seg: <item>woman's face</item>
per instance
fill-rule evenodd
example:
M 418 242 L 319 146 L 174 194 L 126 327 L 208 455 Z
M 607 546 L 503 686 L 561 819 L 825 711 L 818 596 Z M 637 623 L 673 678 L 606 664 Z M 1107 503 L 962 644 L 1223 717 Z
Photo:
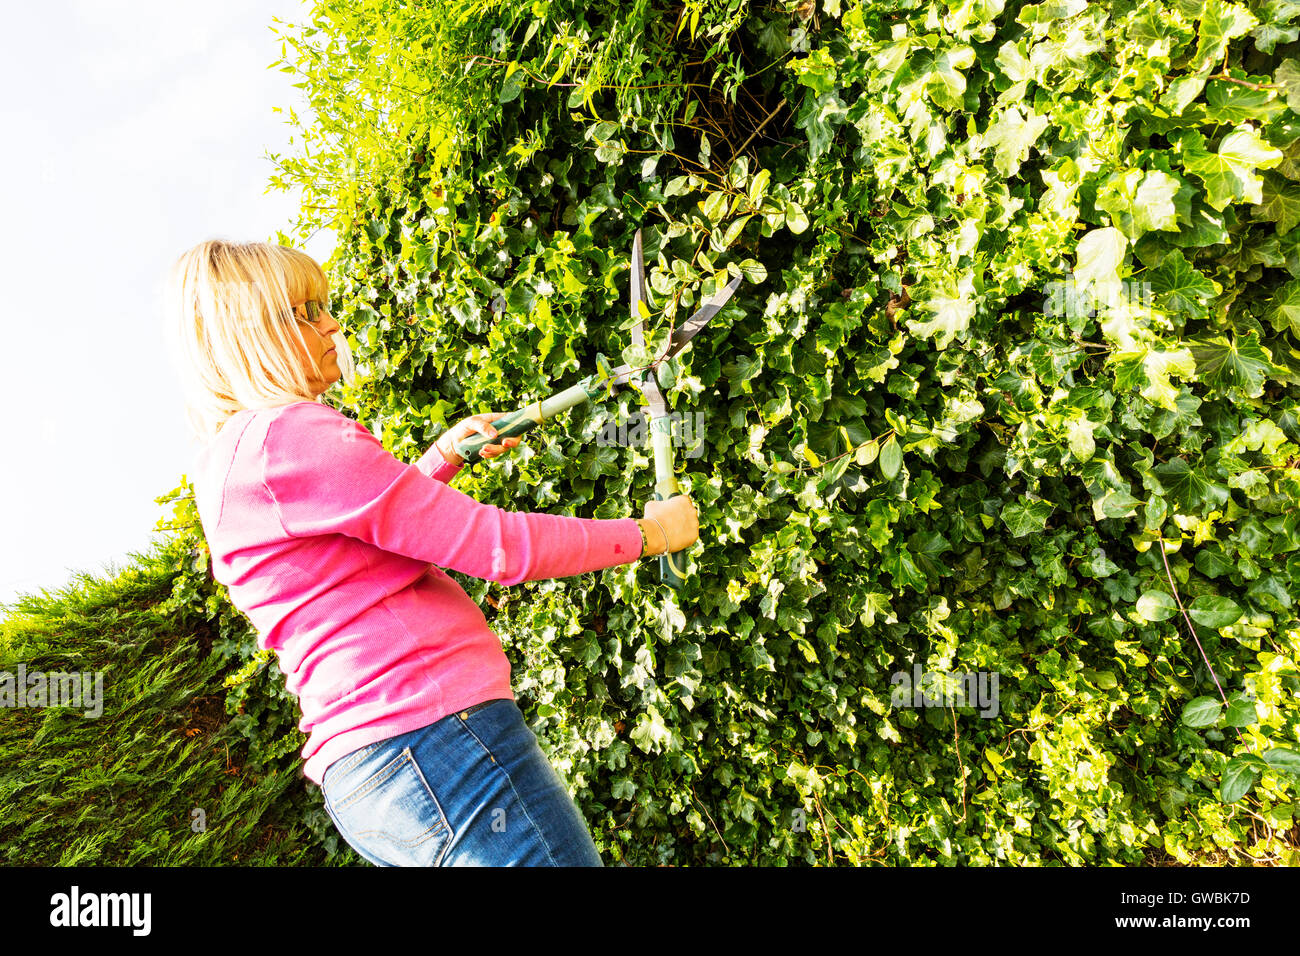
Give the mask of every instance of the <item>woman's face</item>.
M 300 301 L 294 303 L 295 315 L 307 329 L 304 333 L 308 352 L 299 354 L 313 394 L 319 395 L 340 379 L 341 374 L 334 343 L 330 338 L 341 329 L 326 309 L 325 305 Z M 315 371 L 318 366 L 324 376 L 323 380 Z

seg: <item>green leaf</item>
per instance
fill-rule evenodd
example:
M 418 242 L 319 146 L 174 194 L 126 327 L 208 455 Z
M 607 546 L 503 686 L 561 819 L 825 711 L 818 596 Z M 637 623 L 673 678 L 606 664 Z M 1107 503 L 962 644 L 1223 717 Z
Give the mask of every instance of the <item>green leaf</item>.
M 1249 762 L 1238 756 L 1229 761 L 1223 773 L 1220 786 L 1220 798 L 1226 803 L 1233 803 L 1240 799 L 1253 787 L 1259 776 L 1259 770 Z
M 1212 579 L 1228 573 L 1234 570 L 1235 565 L 1220 552 L 1211 550 L 1201 550 L 1196 554 L 1195 565 L 1198 571 Z
M 1276 375 L 1278 371 L 1260 345 L 1258 333 L 1253 330 L 1231 341 L 1220 335 L 1191 341 L 1190 344 L 1200 378 L 1210 387 L 1222 392 L 1237 389 L 1252 399 L 1262 394 L 1265 379 Z
M 1000 113 L 983 135 L 980 141 L 983 145 L 995 147 L 994 166 L 1005 177 L 1009 178 L 1017 174 L 1030 149 L 1049 124 L 1048 117 L 1039 115 L 1026 103 L 1027 116 L 1018 106 L 1013 105 Z
M 1268 317 L 1276 330 L 1288 330 L 1300 338 L 1300 277 L 1286 283 L 1274 293 L 1272 300 L 1273 306 Z
M 926 90 L 937 107 L 944 110 L 955 111 L 962 107 L 962 98 L 966 88 L 966 79 L 962 71 L 971 66 L 975 59 L 975 49 L 964 45 L 942 50 L 938 54 L 920 53 L 912 65 L 913 72 L 924 80 Z
M 1105 283 L 1119 278 L 1119 271 L 1129 241 L 1118 228 L 1106 227 L 1092 230 L 1080 239 L 1076 247 L 1077 262 L 1073 273 L 1075 281 L 1080 284 Z
M 1203 471 L 1193 469 L 1183 457 L 1179 456 L 1152 469 L 1166 489 L 1167 497 L 1172 497 L 1184 511 L 1191 512 L 1198 510 L 1206 502 L 1222 505 L 1228 499 L 1228 489 L 1224 486 L 1207 479 Z
M 931 313 L 932 318 L 925 320 L 907 319 L 906 326 L 917 337 L 935 336 L 935 346 L 940 349 L 946 348 L 954 337 L 966 331 L 976 310 L 976 304 L 970 296 L 972 291 L 972 276 L 965 274 L 959 280 L 945 274 L 934 293 L 923 297 L 917 304 L 921 308 Z
M 1228 598 L 1202 595 L 1194 600 L 1187 610 L 1194 621 L 1204 626 L 1217 629 L 1236 623 L 1242 615 L 1242 609 Z
M 1176 603 L 1170 594 L 1160 591 L 1151 590 L 1143 593 L 1139 598 L 1136 605 L 1136 611 L 1143 619 L 1149 622 L 1158 622 L 1168 619 L 1178 611 Z
M 1190 727 L 1197 728 L 1209 727 L 1216 723 L 1220 715 L 1222 708 L 1220 701 L 1210 696 L 1202 696 L 1192 700 L 1185 706 L 1181 716 L 1182 723 Z
M 1079 417 L 1068 422 L 1066 428 L 1067 442 L 1071 452 L 1079 461 L 1086 462 L 1094 455 L 1096 446 L 1093 434 L 1098 425 L 1084 417 Z
M 1256 723 L 1258 719 L 1254 701 L 1237 695 L 1230 700 L 1226 715 L 1225 722 L 1228 726 L 1240 727 L 1249 726 Z
M 895 436 L 891 435 L 881 448 L 879 456 L 879 464 L 882 475 L 887 480 L 891 480 L 896 477 L 901 469 L 902 461 L 902 453 Z
M 524 71 L 519 69 L 519 64 L 511 62 L 508 67 L 507 73 L 498 97 L 498 104 L 503 105 L 517 99 L 527 79 L 527 75 Z
M 1280 63 L 1274 73 L 1275 82 L 1284 88 L 1287 105 L 1293 112 L 1300 113 L 1300 62 L 1288 57 Z M 1294 30 L 1288 41 L 1297 38 Z M 1271 49 L 1263 51 L 1271 52 Z
M 1187 171 L 1199 177 L 1207 187 L 1209 204 L 1216 209 L 1221 209 L 1233 202 L 1242 200 L 1259 205 L 1262 201 L 1262 180 L 1256 170 L 1274 167 L 1283 160 L 1281 151 L 1269 145 L 1250 126 L 1241 125 L 1223 138 L 1214 153 L 1204 150 L 1204 136 L 1194 131 L 1186 132 L 1181 140 L 1184 165 Z
M 1300 752 L 1291 747 L 1274 747 L 1262 753 L 1262 759 L 1272 768 L 1300 778 Z
M 1275 173 L 1269 173 L 1264 179 L 1261 203 L 1253 207 L 1256 218 L 1269 220 L 1276 223 L 1276 234 L 1280 236 L 1289 233 L 1300 221 L 1300 185 L 1281 178 Z
M 1206 0 L 1199 24 L 1199 41 L 1193 63 L 1195 69 L 1217 63 L 1223 55 L 1231 39 L 1244 35 L 1259 22 L 1243 5 L 1225 0 Z
M 748 282 L 757 284 L 765 281 L 767 277 L 766 269 L 763 264 L 751 258 L 747 258 L 739 263 L 738 267 Z
M 1149 280 L 1153 294 L 1165 311 L 1183 318 L 1203 319 L 1207 314 L 1206 304 L 1221 290 L 1217 284 L 1208 279 L 1192 266 L 1181 250 L 1175 250 L 1164 258 L 1159 267 L 1149 272 Z
M 1053 510 L 1050 502 L 1021 500 L 1004 506 L 1000 516 L 1015 538 L 1042 531 Z
M 797 203 L 790 201 L 785 203 L 785 219 L 787 227 L 794 234 L 800 234 L 807 230 L 809 221 L 804 209 Z

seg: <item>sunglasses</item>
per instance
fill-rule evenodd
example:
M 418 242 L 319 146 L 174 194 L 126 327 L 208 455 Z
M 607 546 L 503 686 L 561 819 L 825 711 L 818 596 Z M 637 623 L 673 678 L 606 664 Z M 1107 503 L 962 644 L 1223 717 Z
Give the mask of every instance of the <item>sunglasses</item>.
M 304 304 L 305 311 L 309 322 L 315 323 L 321 312 L 329 312 L 329 303 L 315 300 L 307 300 Z

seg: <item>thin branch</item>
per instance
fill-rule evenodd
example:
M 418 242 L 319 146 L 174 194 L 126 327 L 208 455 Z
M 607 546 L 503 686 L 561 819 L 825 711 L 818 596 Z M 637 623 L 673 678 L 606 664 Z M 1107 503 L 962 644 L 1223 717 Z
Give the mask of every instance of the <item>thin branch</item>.
M 1228 706 L 1228 702 L 1208 657 L 1197 636 L 1194 625 L 1182 603 L 1178 590 L 1175 585 L 1164 548 L 1164 539 L 1162 534 L 1159 538 L 1161 555 L 1173 596 L 1181 613 L 1208 668 L 1225 706 Z
M 735 160 L 766 125 L 787 102 L 784 96 L 781 101 L 776 106 L 750 135 L 741 146 L 732 156 L 726 167 L 728 170 Z

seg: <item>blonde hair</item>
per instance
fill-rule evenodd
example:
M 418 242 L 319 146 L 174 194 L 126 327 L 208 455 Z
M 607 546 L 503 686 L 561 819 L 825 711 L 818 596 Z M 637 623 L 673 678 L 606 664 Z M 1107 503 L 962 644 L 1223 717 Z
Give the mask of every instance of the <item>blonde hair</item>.
M 319 264 L 307 254 L 289 247 L 262 243 L 236 243 L 215 239 L 203 242 L 183 254 L 170 269 L 166 290 L 166 340 L 184 386 L 186 421 L 202 442 L 213 438 L 228 419 L 240 410 L 275 407 L 303 400 L 318 401 L 294 345 L 295 340 L 310 355 L 300 322 L 294 318 L 293 303 L 312 299 L 327 303 L 328 281 Z M 342 376 L 351 381 L 355 365 L 342 332 L 333 337 Z M 325 379 L 320 367 L 315 367 L 317 377 Z

